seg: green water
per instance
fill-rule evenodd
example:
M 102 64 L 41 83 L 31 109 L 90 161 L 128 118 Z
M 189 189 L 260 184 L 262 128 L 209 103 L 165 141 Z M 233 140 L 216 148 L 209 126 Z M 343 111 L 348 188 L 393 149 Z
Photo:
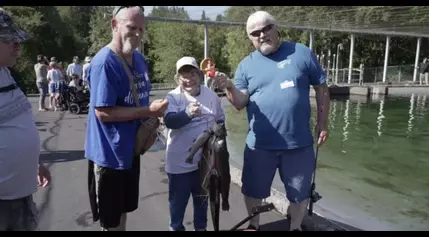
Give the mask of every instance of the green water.
M 317 203 L 316 211 L 320 212 L 331 219 L 366 230 L 429 230 L 429 117 L 428 113 L 429 99 L 424 95 L 413 95 L 409 97 L 395 98 L 376 98 L 369 100 L 365 98 L 353 98 L 332 100 L 329 118 L 330 136 L 328 142 L 320 149 L 317 173 L 317 189 L 324 198 Z M 227 125 L 231 153 L 234 160 L 235 165 L 241 166 L 244 141 L 247 131 L 247 120 L 244 111 L 239 112 L 230 106 L 226 105 Z M 285 189 L 277 176 L 272 186 L 282 191 Z

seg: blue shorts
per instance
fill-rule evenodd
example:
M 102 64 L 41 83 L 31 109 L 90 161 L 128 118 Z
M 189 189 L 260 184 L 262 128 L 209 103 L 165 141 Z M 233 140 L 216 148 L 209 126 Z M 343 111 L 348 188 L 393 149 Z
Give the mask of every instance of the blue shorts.
M 285 188 L 287 199 L 292 203 L 298 203 L 310 197 L 312 177 L 315 167 L 315 154 L 313 146 L 291 150 L 275 151 L 256 149 L 251 149 L 246 145 L 244 153 L 244 159 L 242 177 L 242 193 L 246 196 L 258 199 L 263 199 L 269 197 L 273 180 L 278 167 L 280 176 Z
M 49 93 L 51 94 L 58 93 L 62 93 L 64 90 L 64 82 L 62 81 L 58 82 L 53 82 L 49 83 Z

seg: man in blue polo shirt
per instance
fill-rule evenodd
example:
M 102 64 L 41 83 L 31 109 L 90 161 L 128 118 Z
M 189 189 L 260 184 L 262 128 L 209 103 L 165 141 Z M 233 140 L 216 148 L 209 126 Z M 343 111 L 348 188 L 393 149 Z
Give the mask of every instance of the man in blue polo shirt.
M 309 123 L 311 112 L 309 93 L 311 84 L 315 90 L 316 94 L 318 116 L 317 121 L 318 145 L 326 141 L 328 133 L 327 124 L 327 118 L 329 107 L 329 97 L 325 74 L 312 51 L 302 44 L 291 42 L 281 42 L 276 20 L 268 13 L 261 10 L 252 14 L 247 21 L 247 33 L 256 50 L 240 62 L 236 71 L 234 80 L 235 86 L 225 75 L 218 75 L 216 81 L 220 88 L 226 88 L 228 98 L 232 105 L 239 110 L 246 108 L 249 122 L 249 131 L 247 136 L 244 157 L 242 179 L 242 191 L 245 197 L 245 203 L 249 212 L 253 207 L 261 205 L 262 199 L 269 197 L 271 185 L 277 169 L 285 186 L 287 198 L 290 202 L 291 225 L 290 230 L 300 231 L 310 195 L 312 177 L 315 167 L 315 156 L 313 146 L 313 135 Z M 251 222 L 248 230 L 259 230 L 259 220 L 256 216 Z
M 151 117 L 161 117 L 168 106 L 168 102 L 163 100 L 156 100 L 149 105 L 149 94 L 151 87 L 147 72 L 147 66 L 144 56 L 135 50 L 141 41 L 144 28 L 144 11 L 142 7 L 136 6 L 123 6 L 114 8 L 113 17 L 111 22 L 113 38 L 110 44 L 100 50 L 93 59 L 90 66 L 88 79 L 91 92 L 85 148 L 85 157 L 89 160 L 88 181 L 91 207 L 94 221 L 99 220 L 103 231 L 125 231 L 126 213 L 136 210 L 138 206 L 139 194 L 140 157 L 133 152 L 140 119 Z M 141 107 L 136 107 L 128 76 L 120 58 L 126 63 L 133 75 L 133 79 Z

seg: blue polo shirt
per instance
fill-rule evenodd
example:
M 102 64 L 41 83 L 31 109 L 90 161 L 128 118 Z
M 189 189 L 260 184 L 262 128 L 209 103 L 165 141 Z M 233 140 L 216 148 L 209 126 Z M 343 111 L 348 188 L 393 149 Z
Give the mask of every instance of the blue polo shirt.
M 249 131 L 246 140 L 247 145 L 252 148 L 271 150 L 280 150 L 300 148 L 312 145 L 313 141 L 312 129 L 310 127 L 311 108 L 310 103 L 310 85 L 317 85 L 325 83 L 326 77 L 315 55 L 309 48 L 302 44 L 290 42 L 282 42 L 278 51 L 271 55 L 265 56 L 256 50 L 241 61 L 236 71 L 234 82 L 237 89 L 249 91 L 249 101 L 246 107 L 249 124 Z

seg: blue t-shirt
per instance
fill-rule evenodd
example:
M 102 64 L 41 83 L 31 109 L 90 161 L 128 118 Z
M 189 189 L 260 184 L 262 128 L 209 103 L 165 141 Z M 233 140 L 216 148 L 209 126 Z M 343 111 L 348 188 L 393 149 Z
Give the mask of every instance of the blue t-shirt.
M 122 64 L 110 48 L 106 47 L 98 52 L 92 60 L 88 73 L 88 78 L 90 90 L 90 108 L 88 116 L 86 140 L 85 145 L 85 157 L 100 166 L 116 169 L 131 169 L 136 134 L 138 129 L 139 121 L 137 120 L 122 122 L 100 122 L 95 115 L 94 107 L 104 107 L 119 106 L 134 107 L 135 103 L 133 98 L 128 76 Z M 133 57 L 133 62 L 134 66 L 128 65 L 133 76 L 140 102 L 140 106 L 149 106 L 149 94 L 151 87 L 147 72 L 147 65 L 144 56 L 135 50 Z
M 249 131 L 246 140 L 247 145 L 251 148 L 274 150 L 294 149 L 309 146 L 313 144 L 312 130 L 309 124 L 311 115 L 310 98 L 309 94 L 310 85 L 318 85 L 324 83 L 326 77 L 315 55 L 309 48 L 302 44 L 290 42 L 283 42 L 278 51 L 273 54 L 268 56 L 264 56 L 257 50 L 253 52 L 240 62 L 236 71 L 234 80 L 236 88 L 240 90 L 248 90 L 249 94 L 249 101 L 246 107 L 249 124 Z

